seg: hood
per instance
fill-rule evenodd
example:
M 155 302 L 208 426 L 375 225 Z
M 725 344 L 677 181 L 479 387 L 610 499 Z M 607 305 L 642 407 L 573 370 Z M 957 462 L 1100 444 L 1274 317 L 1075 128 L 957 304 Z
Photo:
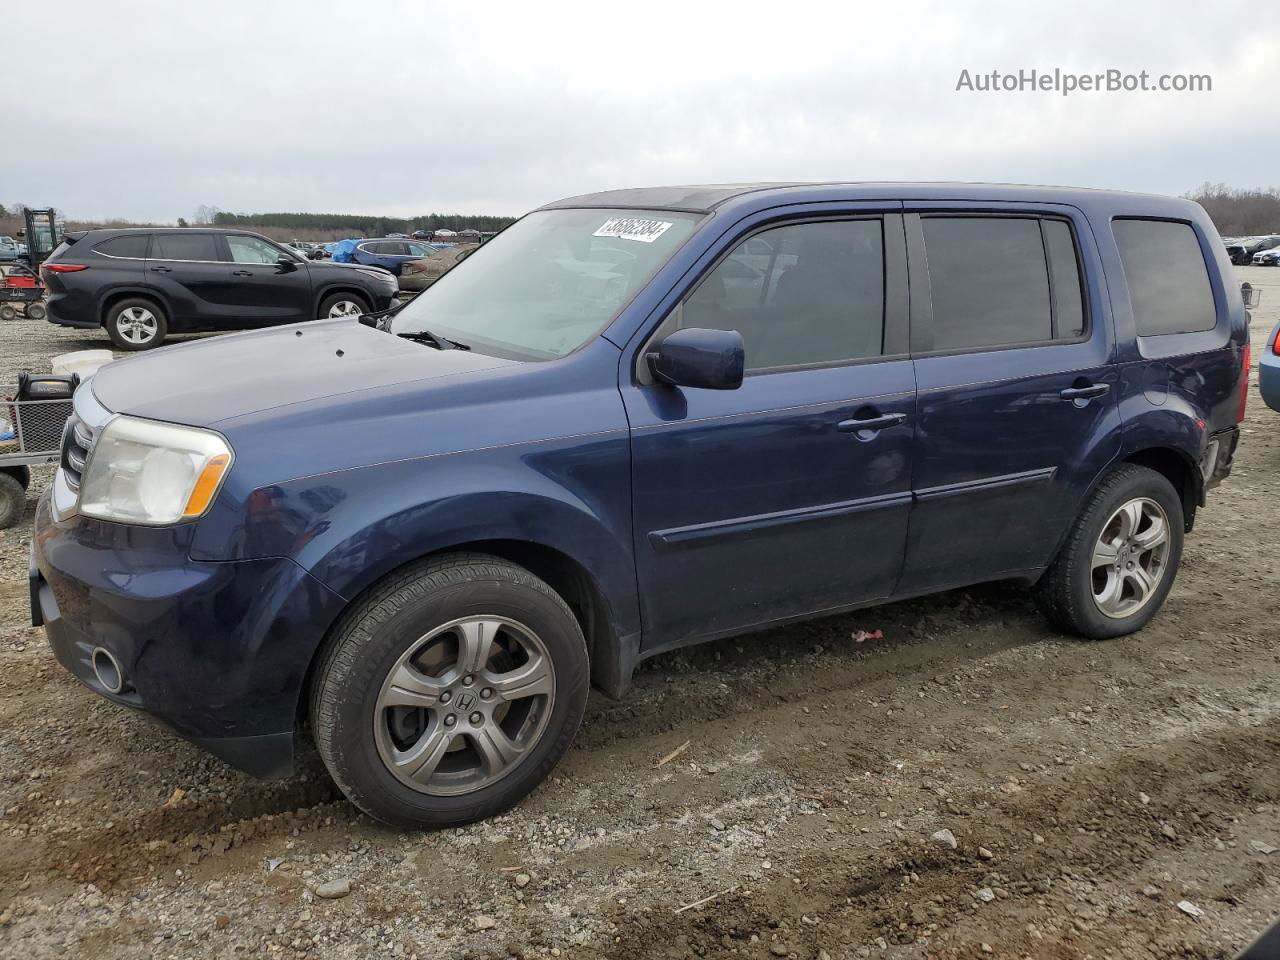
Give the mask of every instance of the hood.
M 103 366 L 93 377 L 92 388 L 96 399 L 110 411 L 194 426 L 212 426 L 227 419 L 282 406 L 415 381 L 469 374 L 513 366 L 517 362 L 461 350 L 443 351 L 347 320 L 323 321 L 213 338 L 160 349 Z

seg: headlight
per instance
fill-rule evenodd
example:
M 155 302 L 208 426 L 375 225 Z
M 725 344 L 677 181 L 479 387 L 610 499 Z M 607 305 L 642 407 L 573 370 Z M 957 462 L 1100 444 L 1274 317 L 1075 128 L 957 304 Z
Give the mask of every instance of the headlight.
M 395 283 L 395 276 L 388 271 L 379 268 L 365 268 L 361 267 L 356 269 L 365 275 L 384 282 Z
M 111 419 L 97 439 L 84 470 L 80 491 L 79 513 L 108 520 L 161 526 L 202 516 L 211 505 L 231 465 L 234 454 L 224 437 L 211 431 L 122 416 Z

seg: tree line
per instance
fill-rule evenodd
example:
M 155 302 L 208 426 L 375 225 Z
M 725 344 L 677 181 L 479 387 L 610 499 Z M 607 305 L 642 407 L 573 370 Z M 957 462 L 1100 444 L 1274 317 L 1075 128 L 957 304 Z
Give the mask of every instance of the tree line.
M 1186 196 L 1204 207 L 1222 236 L 1251 236 L 1280 232 L 1280 188 L 1230 188 L 1226 184 L 1206 182 Z
M 455 231 L 470 229 L 486 232 L 498 231 L 511 223 L 516 218 L 489 215 L 440 214 L 435 213 L 409 218 L 363 215 L 296 213 L 262 213 L 242 214 L 214 210 L 206 221 L 218 226 L 236 226 L 250 228 L 268 227 L 281 228 L 298 232 L 342 232 L 372 236 L 384 236 L 390 233 L 409 233 L 415 230 L 432 230 L 447 229 Z

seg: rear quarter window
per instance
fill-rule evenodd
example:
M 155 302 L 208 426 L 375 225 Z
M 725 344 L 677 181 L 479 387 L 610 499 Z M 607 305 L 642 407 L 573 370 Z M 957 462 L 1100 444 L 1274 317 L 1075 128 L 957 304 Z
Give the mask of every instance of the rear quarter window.
M 1113 229 L 1129 291 L 1138 336 L 1144 337 L 1207 331 L 1216 326 L 1216 313 L 1208 272 L 1196 234 L 1190 225 L 1178 222 L 1120 218 L 1113 221 Z
M 146 257 L 149 239 L 147 234 L 120 236 L 111 238 L 96 244 L 93 249 L 98 253 L 113 257 L 142 259 Z

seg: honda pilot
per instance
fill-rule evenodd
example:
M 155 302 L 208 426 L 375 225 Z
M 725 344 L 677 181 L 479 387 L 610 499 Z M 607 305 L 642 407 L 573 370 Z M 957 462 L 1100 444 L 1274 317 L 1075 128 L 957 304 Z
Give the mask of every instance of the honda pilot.
M 342 317 L 190 343 L 108 365 L 77 390 L 54 483 L 37 508 L 31 563 L 31 608 L 61 664 L 98 695 L 151 714 L 226 761 L 262 777 L 290 773 L 298 737 L 308 731 L 335 783 L 364 812 L 398 826 L 454 826 L 508 809 L 547 776 L 572 742 L 591 686 L 619 698 L 640 661 L 676 647 L 984 581 L 1025 583 L 1057 629 L 1094 641 L 1139 631 L 1165 603 L 1199 507 L 1230 470 L 1244 408 L 1249 360 L 1246 308 L 1207 214 L 1189 200 L 1086 190 L 979 185 L 763 184 L 623 190 L 570 198 L 528 213 L 393 316 Z

